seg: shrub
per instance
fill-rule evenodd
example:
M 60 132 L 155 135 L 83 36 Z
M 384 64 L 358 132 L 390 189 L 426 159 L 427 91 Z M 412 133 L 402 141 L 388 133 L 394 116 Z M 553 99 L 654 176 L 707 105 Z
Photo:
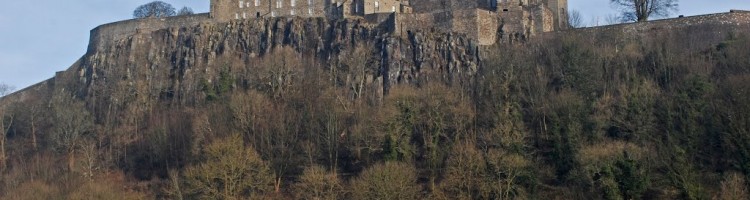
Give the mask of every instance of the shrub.
M 298 199 L 313 199 L 330 200 L 342 198 L 342 185 L 336 174 L 327 172 L 323 167 L 317 166 L 311 166 L 313 167 L 306 168 L 300 178 L 299 182 L 293 186 L 295 198 Z
M 206 147 L 205 152 L 206 161 L 195 166 L 190 167 L 185 170 L 186 188 L 189 197 L 201 199 L 233 199 L 242 197 L 257 198 L 265 193 L 273 190 L 274 179 L 268 164 L 260 158 L 257 152 L 250 148 L 244 146 L 241 137 L 235 135 L 225 139 L 221 139 L 210 144 Z
M 415 199 L 419 196 L 420 189 L 417 183 L 417 177 L 416 170 L 408 164 L 399 162 L 386 162 L 386 163 L 376 165 L 362 172 L 358 178 L 351 183 L 352 199 L 390 199 L 394 200 L 403 199 Z
M 729 173 L 725 178 L 725 179 L 721 184 L 721 189 L 719 195 L 717 199 L 722 200 L 735 200 L 750 199 L 750 195 L 748 193 L 747 184 L 742 174 L 736 173 Z

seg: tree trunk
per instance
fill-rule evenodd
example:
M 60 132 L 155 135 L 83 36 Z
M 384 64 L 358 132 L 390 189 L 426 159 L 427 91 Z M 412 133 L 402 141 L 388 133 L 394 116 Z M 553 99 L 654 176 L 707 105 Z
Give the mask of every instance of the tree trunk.
M 33 148 L 36 152 L 38 146 L 36 134 L 36 130 L 34 118 L 34 114 L 32 112 L 31 119 L 31 127 L 32 145 Z
M 282 177 L 280 176 L 278 177 L 277 178 L 275 185 L 275 193 L 280 193 L 280 188 L 282 180 L 281 181 Z
M 68 154 L 68 169 L 69 171 L 73 171 L 74 163 L 75 160 L 74 153 L 73 151 L 69 151 Z
M 2 135 L 0 135 L 0 171 L 2 171 L 4 170 L 6 165 L 5 150 L 5 133 L 2 133 Z M 0 128 L 2 128 L 1 126 Z M 2 130 L 4 130 L 3 128 Z

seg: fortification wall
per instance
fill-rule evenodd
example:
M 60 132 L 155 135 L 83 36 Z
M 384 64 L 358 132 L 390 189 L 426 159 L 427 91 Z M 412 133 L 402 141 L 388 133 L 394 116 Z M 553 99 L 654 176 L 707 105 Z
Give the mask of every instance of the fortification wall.
M 494 44 L 497 40 L 497 35 L 499 27 L 499 19 L 496 13 L 490 11 L 478 9 L 477 12 L 477 20 L 478 28 L 477 26 L 478 36 L 478 43 L 481 45 L 489 45 Z
M 88 48 L 88 52 L 96 51 L 96 49 L 109 44 L 114 41 L 126 38 L 138 33 L 147 32 L 174 27 L 196 26 L 202 23 L 213 22 L 213 21 L 207 12 L 203 14 L 199 14 L 173 17 L 163 18 L 157 18 L 135 19 L 117 22 L 101 25 L 91 30 L 90 35 L 90 39 Z
M 584 38 L 596 38 L 600 40 L 615 40 L 620 41 L 614 43 L 626 43 L 632 41 L 637 41 L 641 43 L 658 45 L 667 42 L 671 45 L 677 45 L 686 52 L 692 52 L 705 50 L 705 48 L 713 46 L 724 41 L 732 34 L 745 34 L 750 33 L 750 12 L 737 11 L 732 13 L 722 13 L 669 19 L 657 20 L 646 22 L 622 24 L 578 29 L 574 29 L 566 31 L 545 33 L 533 40 L 537 41 L 556 40 L 567 35 L 573 35 Z M 679 38 L 679 41 L 664 41 L 671 38 Z
M 746 32 L 750 31 L 750 11 L 733 11 L 731 12 L 684 17 L 656 20 L 645 22 L 620 24 L 605 26 L 576 29 L 576 32 L 612 33 L 613 32 L 622 33 L 626 35 L 637 35 L 640 33 L 652 32 L 660 30 L 671 29 L 680 29 L 695 26 L 729 26 L 739 31 Z M 716 30 L 707 30 L 711 32 Z
M 481 45 L 490 45 L 495 43 L 496 39 L 498 24 L 498 19 L 496 14 L 492 11 L 481 9 L 465 9 L 461 10 L 456 10 L 439 12 L 421 13 L 416 13 L 396 14 L 393 22 L 394 30 L 397 34 L 404 36 L 410 31 L 434 30 L 442 32 L 458 33 L 476 41 Z
M 482 8 L 481 6 L 486 4 L 481 4 L 478 2 L 483 2 L 488 0 L 411 0 L 410 2 L 413 12 L 418 13 L 426 13 L 443 12 L 449 10 L 456 10 L 471 9 Z
M 399 0 L 364 0 L 364 14 L 383 13 L 401 13 L 401 1 Z
M 549 8 L 539 5 L 533 8 L 532 12 L 532 16 L 533 20 L 532 21 L 534 29 L 532 31 L 531 35 L 538 33 L 549 32 L 555 30 L 555 21 L 554 14 Z
M 219 21 L 226 21 L 240 19 L 247 19 L 263 17 L 301 16 L 306 17 L 322 17 L 326 16 L 326 10 L 334 8 L 331 0 L 213 0 L 212 2 L 211 11 L 213 18 Z
M 376 13 L 374 14 L 368 14 L 364 16 L 365 21 L 368 23 L 373 24 L 384 24 L 384 23 L 388 24 L 392 24 L 394 22 L 391 22 L 395 13 Z
M 394 30 L 397 34 L 401 34 L 405 35 L 408 31 L 437 29 L 438 30 L 449 30 L 450 27 L 448 23 L 437 21 L 441 18 L 440 15 L 446 15 L 443 13 L 409 13 L 405 14 L 396 14 L 393 22 L 388 23 L 394 23 Z
M 0 107 L 11 105 L 12 103 L 29 101 L 31 99 L 36 99 L 41 98 L 45 96 L 50 96 L 54 93 L 53 89 L 54 89 L 56 85 L 65 85 L 64 82 L 70 80 L 65 71 L 57 71 L 54 77 L 45 80 L 22 89 L 16 91 L 0 98 Z M 80 58 L 67 69 L 71 69 L 81 65 L 84 59 Z

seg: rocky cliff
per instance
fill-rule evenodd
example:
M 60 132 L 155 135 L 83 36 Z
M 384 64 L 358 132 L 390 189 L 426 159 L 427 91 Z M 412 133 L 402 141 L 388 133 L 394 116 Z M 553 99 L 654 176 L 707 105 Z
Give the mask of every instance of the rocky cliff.
M 125 91 L 144 99 L 168 99 L 184 103 L 194 102 L 206 83 L 214 83 L 223 70 L 230 72 L 234 87 L 252 82 L 250 75 L 259 70 L 262 60 L 304 60 L 305 64 L 297 67 L 317 66 L 323 69 L 334 69 L 351 58 L 354 50 L 358 48 L 368 49 L 365 54 L 355 55 L 368 57 L 375 62 L 362 63 L 369 69 L 366 74 L 368 87 L 375 87 L 381 92 L 386 92 L 389 85 L 416 81 L 429 75 L 451 81 L 457 77 L 470 75 L 476 71 L 479 62 L 478 47 L 468 39 L 457 35 L 419 32 L 411 33 L 405 38 L 392 36 L 381 27 L 376 27 L 359 20 L 344 20 L 330 21 L 319 18 L 273 18 L 223 23 L 197 23 L 187 26 L 158 29 L 138 29 L 130 34 L 116 33 L 119 37 L 111 37 L 115 33 L 101 34 L 92 33 L 92 44 L 87 54 L 77 63 L 65 72 L 71 88 L 77 90 L 82 97 L 97 98 L 115 91 Z M 280 53 L 280 48 L 294 53 Z M 343 79 L 341 84 L 348 84 Z

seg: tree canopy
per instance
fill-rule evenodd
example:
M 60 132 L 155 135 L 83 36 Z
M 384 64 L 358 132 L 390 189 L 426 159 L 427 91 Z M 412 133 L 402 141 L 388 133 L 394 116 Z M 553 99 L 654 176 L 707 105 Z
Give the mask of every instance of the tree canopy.
M 153 1 L 153 2 L 142 5 L 136 8 L 133 13 L 133 17 L 137 19 L 154 17 L 157 18 L 175 16 L 176 14 L 176 10 L 171 4 L 160 1 Z
M 195 13 L 194 12 L 190 7 L 182 7 L 177 13 L 176 15 L 179 16 L 187 15 L 191 15 Z
M 677 11 L 678 5 L 678 0 L 611 0 L 612 5 L 621 11 L 621 20 L 625 22 L 637 21 L 638 22 L 647 21 L 651 16 L 658 17 L 666 17 L 671 13 Z

